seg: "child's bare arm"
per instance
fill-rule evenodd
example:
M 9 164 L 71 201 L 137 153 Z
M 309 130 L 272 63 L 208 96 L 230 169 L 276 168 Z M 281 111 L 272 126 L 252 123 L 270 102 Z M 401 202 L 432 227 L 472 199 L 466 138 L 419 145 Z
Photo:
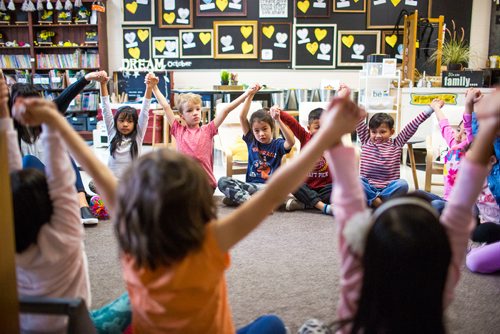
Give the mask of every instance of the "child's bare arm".
M 8 151 L 8 164 L 9 172 L 16 171 L 22 169 L 21 155 L 18 140 L 17 133 L 14 129 L 13 122 L 10 116 L 9 108 L 8 107 L 9 93 L 7 85 L 3 77 L 3 72 L 0 72 L 2 75 L 0 79 L 0 140 L 7 139 Z
M 262 87 L 258 84 L 254 84 L 241 95 L 230 103 L 225 109 L 218 113 L 214 119 L 214 123 L 217 128 L 221 125 L 229 113 L 233 110 L 243 102 L 245 102 L 243 108 L 243 109 L 247 109 L 247 114 L 250 107 L 251 102 L 254 96 Z
M 342 135 L 353 130 L 358 120 L 364 113 L 353 102 L 343 98 L 322 115 L 322 126 L 318 132 L 304 148 L 300 155 L 275 172 L 264 189 L 257 193 L 232 213 L 215 223 L 215 233 L 217 241 L 223 250 L 229 249 L 254 229 L 275 207 L 281 203 L 286 196 L 300 186 L 308 173 L 325 150 L 340 143 Z
M 440 121 L 446 119 L 446 117 L 441 109 L 444 105 L 444 101 L 436 98 L 430 103 L 430 107 L 433 109 L 436 116 L 439 122 Z
M 35 126 L 43 124 L 59 133 L 66 145 L 69 151 L 90 175 L 93 179 L 110 209 L 114 206 L 115 192 L 117 186 L 117 182 L 115 177 L 112 173 L 94 154 L 80 136 L 76 133 L 63 116 L 58 113 L 55 108 L 46 107 L 46 104 L 52 103 L 42 99 L 34 99 L 32 100 L 26 100 L 24 108 L 19 108 L 14 114 L 17 120 L 26 125 Z
M 156 84 L 153 89 L 153 92 L 160 105 L 161 105 L 165 112 L 166 117 L 168 122 L 170 126 L 174 123 L 175 119 L 175 115 L 171 108 L 169 103 Z
M 257 91 L 261 89 L 259 84 L 254 84 L 253 86 L 249 88 L 246 92 L 248 92 L 248 96 L 247 96 L 242 109 L 239 116 L 240 122 L 241 127 L 243 132 L 243 135 L 245 135 L 251 130 L 249 122 L 247 118 L 248 113 L 254 96 Z
M 271 115 L 275 120 L 278 124 L 281 131 L 284 137 L 285 141 L 284 147 L 287 150 L 291 149 L 295 143 L 295 138 L 293 133 L 289 127 L 281 120 L 281 111 L 278 107 L 275 107 L 271 108 Z
M 101 97 L 108 96 L 109 96 L 109 94 L 107 86 L 107 82 L 109 81 L 109 77 L 108 77 L 106 72 L 104 71 L 100 71 L 98 72 L 94 72 L 87 74 L 86 79 L 89 75 L 88 80 L 94 80 L 99 82 L 100 84 Z
M 146 76 L 145 81 L 146 87 L 145 96 L 143 96 L 147 99 L 151 99 L 152 97 L 152 93 L 155 86 L 157 86 L 157 85 L 159 81 L 158 77 L 156 77 L 154 73 L 148 73 Z

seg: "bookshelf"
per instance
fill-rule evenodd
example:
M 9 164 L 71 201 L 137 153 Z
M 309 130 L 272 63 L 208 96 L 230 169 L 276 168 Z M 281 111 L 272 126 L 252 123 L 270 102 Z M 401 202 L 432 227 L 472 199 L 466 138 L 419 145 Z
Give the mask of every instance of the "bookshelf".
M 81 0 L 87 12 L 86 20 L 75 22 L 79 12 L 78 8 L 73 8 L 71 19 L 64 23 L 58 21 L 59 12 L 55 8 L 56 1 L 52 1 L 53 9 L 53 14 L 47 18 L 46 12 L 22 12 L 21 7 L 24 0 L 14 0 L 16 10 L 7 12 L 12 17 L 7 21 L 0 21 L 0 68 L 8 75 L 15 75 L 19 82 L 29 82 L 34 84 L 46 98 L 53 99 L 75 80 L 76 72 L 83 70 L 87 72 L 101 69 L 108 71 L 106 13 L 97 12 L 97 22 L 91 25 L 91 6 L 95 0 Z M 88 140 L 91 136 L 90 120 L 96 117 L 99 99 L 99 90 L 95 84 L 90 84 L 73 100 L 67 111 L 70 123 L 73 118 L 86 126 L 78 128 L 81 135 Z M 92 43 L 86 43 L 86 36 L 92 32 L 97 33 Z M 43 31 L 50 32 L 47 41 L 41 38 Z M 43 23 L 38 22 L 43 17 L 47 20 Z M 17 41 L 17 45 L 8 44 L 13 41 Z M 55 79 L 57 75 L 61 77 L 60 81 Z M 46 0 L 42 3 L 46 9 Z

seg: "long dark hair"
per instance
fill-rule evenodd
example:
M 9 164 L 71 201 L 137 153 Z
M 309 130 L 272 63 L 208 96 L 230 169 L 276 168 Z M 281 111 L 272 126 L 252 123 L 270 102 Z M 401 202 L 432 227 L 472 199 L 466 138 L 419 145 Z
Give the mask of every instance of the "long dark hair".
M 253 123 L 257 121 L 262 122 L 268 123 L 271 128 L 271 130 L 274 135 L 274 120 L 269 113 L 269 108 L 264 108 L 258 110 L 251 114 L 249 122 L 252 131 L 252 127 Z
M 382 209 L 382 213 L 377 217 L 367 237 L 366 247 L 362 261 L 364 272 L 361 294 L 357 313 L 352 324 L 352 333 L 446 333 L 443 318 L 443 297 L 451 254 L 450 244 L 444 228 L 439 222 L 438 217 L 430 205 L 423 200 L 412 197 L 421 204 L 402 203 L 383 210 L 382 205 L 378 210 Z
M 133 130 L 130 134 L 125 137 L 131 138 L 131 143 L 130 154 L 132 159 L 135 159 L 138 155 L 138 146 L 136 141 L 137 133 L 138 117 L 136 109 L 128 106 L 124 106 L 119 108 L 116 112 L 114 116 L 114 126 L 116 133 L 112 139 L 110 143 L 110 153 L 114 158 L 114 154 L 117 148 L 121 143 L 125 136 L 118 131 L 117 124 L 119 119 L 126 119 L 133 122 L 134 126 Z
M 8 105 L 11 111 L 15 102 L 18 97 L 22 97 L 26 98 L 33 97 L 41 97 L 40 93 L 33 84 L 16 83 L 11 86 L 11 92 Z M 20 145 L 22 140 L 23 141 L 29 144 L 34 144 L 39 137 L 41 133 L 41 126 L 32 127 L 23 125 L 18 122 L 14 119 L 14 126 L 18 133 L 18 140 Z
M 159 266 L 168 266 L 182 259 L 190 252 L 199 248 L 205 238 L 205 225 L 210 221 L 216 218 L 216 208 L 213 199 L 213 191 L 209 184 L 209 179 L 197 161 L 189 157 L 168 149 L 163 149 L 143 155 L 132 163 L 131 167 L 126 170 L 119 185 L 114 226 L 121 251 L 133 257 L 137 267 L 154 270 Z
M 27 168 L 10 173 L 10 179 L 12 190 L 16 248 L 16 253 L 21 253 L 27 249 L 31 244 L 36 244 L 39 231 L 43 225 L 49 222 L 53 211 L 52 202 L 49 195 L 48 185 L 45 174 L 37 169 Z

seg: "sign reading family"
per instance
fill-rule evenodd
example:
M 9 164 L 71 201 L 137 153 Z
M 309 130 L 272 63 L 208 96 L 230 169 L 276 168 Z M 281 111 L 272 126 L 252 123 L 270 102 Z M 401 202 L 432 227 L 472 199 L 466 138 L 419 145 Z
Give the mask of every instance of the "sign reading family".
M 156 58 L 154 59 L 122 59 L 122 65 L 120 71 L 136 72 L 139 71 L 156 71 L 172 69 L 179 68 L 189 68 L 193 65 L 191 61 L 175 60 L 167 60 L 164 58 Z

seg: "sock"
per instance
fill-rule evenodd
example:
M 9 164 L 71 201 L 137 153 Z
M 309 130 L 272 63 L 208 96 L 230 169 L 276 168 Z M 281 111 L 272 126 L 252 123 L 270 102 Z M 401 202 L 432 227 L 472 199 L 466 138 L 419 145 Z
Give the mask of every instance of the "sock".
M 332 210 L 331 205 L 327 204 L 325 204 L 322 211 L 323 211 L 324 215 L 325 214 L 331 215 L 332 214 Z

